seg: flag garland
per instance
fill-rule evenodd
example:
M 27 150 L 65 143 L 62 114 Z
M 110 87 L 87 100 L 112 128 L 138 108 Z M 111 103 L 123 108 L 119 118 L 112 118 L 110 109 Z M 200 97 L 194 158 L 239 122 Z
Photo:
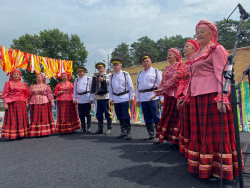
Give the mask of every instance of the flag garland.
M 45 57 L 39 56 L 21 51 L 16 49 L 6 48 L 2 46 L 0 46 L 0 69 L 2 68 L 4 72 L 8 75 L 11 71 L 17 68 L 25 70 L 29 70 L 32 73 L 40 74 L 43 67 L 44 75 L 49 79 L 53 77 L 54 78 L 60 77 L 62 72 L 66 72 L 72 75 L 73 70 L 72 66 L 74 61 L 56 59 Z

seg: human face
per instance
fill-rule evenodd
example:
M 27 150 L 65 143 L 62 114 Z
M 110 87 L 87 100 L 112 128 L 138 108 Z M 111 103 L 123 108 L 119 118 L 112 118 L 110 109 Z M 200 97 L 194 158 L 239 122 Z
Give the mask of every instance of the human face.
M 62 76 L 62 80 L 63 82 L 67 82 L 68 80 L 68 76 L 66 74 L 62 74 L 61 78 Z
M 170 64 L 172 64 L 176 62 L 176 56 L 173 54 L 175 53 L 169 52 L 167 54 L 167 59 Z
M 188 43 L 187 42 L 184 46 L 183 53 L 184 51 L 184 56 L 188 59 L 194 52 L 195 54 L 195 49 L 192 47 L 193 46 Z
M 19 73 L 15 72 L 13 75 L 14 82 L 15 81 L 19 81 L 20 75 Z
M 99 75 L 100 74 L 102 73 L 106 71 L 105 70 L 104 66 L 102 66 L 98 68 Z
M 120 72 L 122 65 L 123 64 L 113 64 L 114 71 L 116 72 Z
M 78 70 L 77 72 L 79 77 L 82 78 L 84 75 L 85 77 L 85 71 L 82 71 Z
M 152 66 L 152 62 L 150 58 L 145 58 L 144 60 L 143 58 L 142 65 L 143 66 L 145 71 L 146 71 Z
M 41 76 L 37 76 L 36 79 L 37 84 L 41 84 L 43 80 Z
M 196 36 L 197 40 L 201 47 L 203 47 L 207 45 L 211 42 L 212 38 L 212 35 L 205 29 L 201 27 L 198 27 L 196 31 Z

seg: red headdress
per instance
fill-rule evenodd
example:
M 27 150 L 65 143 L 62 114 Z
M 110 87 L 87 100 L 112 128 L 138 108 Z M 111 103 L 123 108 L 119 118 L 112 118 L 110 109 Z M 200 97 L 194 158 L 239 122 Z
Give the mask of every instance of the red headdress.
M 213 22 L 206 20 L 201 20 L 196 26 L 196 32 L 198 28 L 201 27 L 207 30 L 213 37 L 212 36 L 212 41 L 213 43 L 217 43 L 218 37 L 218 31 L 217 27 Z
M 174 53 L 174 54 L 176 58 L 177 62 L 182 62 L 182 57 L 181 53 L 178 49 L 174 48 L 172 48 L 168 50 L 168 54 L 170 52 Z
M 13 74 L 15 73 L 19 73 L 20 77 L 19 76 L 19 81 L 21 81 L 21 77 L 22 75 L 20 71 L 16 69 L 15 69 L 11 71 L 10 74 L 9 81 L 14 81 Z
M 186 44 L 188 44 L 192 46 L 194 49 L 196 53 L 200 47 L 200 44 L 196 41 L 198 40 L 193 39 L 189 39 Z
M 68 79 L 69 82 L 72 76 L 68 73 L 66 72 L 62 72 L 64 73 L 61 73 L 62 76 L 63 74 L 67 75 Z
M 38 74 L 37 77 L 39 76 L 42 77 L 43 83 L 44 84 L 46 84 L 46 79 L 45 75 L 41 74 Z

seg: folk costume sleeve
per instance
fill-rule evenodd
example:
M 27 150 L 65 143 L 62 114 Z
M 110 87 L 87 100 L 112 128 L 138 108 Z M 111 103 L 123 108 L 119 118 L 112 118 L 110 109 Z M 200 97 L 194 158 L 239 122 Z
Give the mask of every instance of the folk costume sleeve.
M 217 79 L 218 83 L 218 94 L 216 98 L 215 99 L 214 98 L 215 102 L 223 101 L 223 103 L 227 104 L 231 104 L 230 103 L 228 99 L 228 96 L 230 93 L 231 88 L 229 86 L 228 94 L 223 94 L 223 98 L 222 99 L 221 79 L 221 75 L 224 67 L 227 62 L 227 58 L 226 53 L 227 53 L 223 46 L 219 45 L 218 45 L 216 49 L 211 53 L 212 57 L 212 59 L 215 75 Z M 224 84 L 225 80 L 223 77 L 223 82 Z
M 91 91 L 92 83 L 92 78 L 90 76 L 88 86 L 89 87 L 89 91 Z M 95 97 L 95 95 L 91 93 L 90 94 L 90 100 L 94 101 Z
M 7 104 L 9 100 L 8 101 L 9 97 L 9 93 L 10 85 L 9 81 L 5 83 L 4 88 L 2 94 L 2 98 L 5 106 L 6 104 L 7 106 Z
M 113 91 L 111 85 L 114 83 L 112 83 L 114 75 L 113 75 L 111 76 L 110 77 L 109 90 L 109 97 L 110 101 L 113 100 L 114 100 L 113 97 Z
M 73 98 L 73 100 L 76 100 L 77 98 L 77 79 L 75 79 L 74 84 Z

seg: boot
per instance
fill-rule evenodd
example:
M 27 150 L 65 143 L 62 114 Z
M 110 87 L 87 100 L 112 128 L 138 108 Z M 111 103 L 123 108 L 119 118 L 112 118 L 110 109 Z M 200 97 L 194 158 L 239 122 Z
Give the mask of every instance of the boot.
M 112 123 L 112 119 L 107 119 L 107 130 L 106 135 L 107 135 L 111 134 L 111 130 L 112 126 L 111 128 Z
M 91 116 L 88 116 L 87 119 L 87 133 L 91 133 Z
M 144 141 L 153 140 L 155 138 L 154 135 L 154 130 L 153 123 L 147 123 L 146 121 L 146 126 L 148 133 L 148 138 L 147 136 L 144 140 L 143 138 Z
M 125 128 L 126 124 L 125 126 L 125 120 L 119 120 L 120 122 L 121 132 L 119 136 L 116 138 L 119 138 L 117 139 L 122 138 L 126 136 L 126 126 Z
M 86 127 L 85 123 L 85 119 L 84 117 L 82 121 L 81 119 L 81 128 L 80 133 L 86 133 Z
M 95 133 L 95 134 L 99 134 L 103 133 L 103 120 L 98 120 L 98 128 L 96 132 Z
M 130 119 L 129 118 L 125 120 L 125 124 L 127 132 L 127 134 L 125 138 L 126 140 L 130 140 L 131 139 L 131 135 L 130 131 L 131 133 L 131 128 Z

